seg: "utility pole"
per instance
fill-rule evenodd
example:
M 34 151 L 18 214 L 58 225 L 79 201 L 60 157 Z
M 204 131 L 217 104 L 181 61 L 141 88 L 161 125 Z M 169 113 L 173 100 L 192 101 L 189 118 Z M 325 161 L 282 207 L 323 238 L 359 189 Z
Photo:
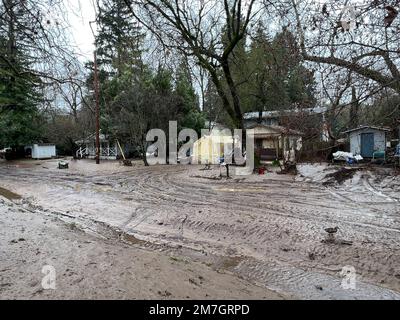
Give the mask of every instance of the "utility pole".
M 97 58 L 97 54 L 95 49 L 94 54 L 94 82 L 95 90 L 96 110 L 96 164 L 100 164 L 100 116 L 99 97 L 99 82 L 98 73 Z
M 99 95 L 99 80 L 98 71 L 97 56 L 97 52 L 96 47 L 95 45 L 94 56 L 94 82 L 96 109 L 95 107 L 96 117 L 96 164 L 100 164 L 100 116 Z M 89 24 L 94 37 L 96 37 L 92 27 L 92 23 L 94 23 L 97 21 L 91 21 Z M 97 18 L 97 13 L 96 16 Z

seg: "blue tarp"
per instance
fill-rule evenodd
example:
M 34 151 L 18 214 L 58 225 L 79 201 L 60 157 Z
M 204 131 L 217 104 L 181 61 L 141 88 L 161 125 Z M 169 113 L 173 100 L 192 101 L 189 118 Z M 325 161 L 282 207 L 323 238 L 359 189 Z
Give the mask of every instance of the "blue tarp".
M 396 147 L 396 151 L 395 155 L 396 157 L 400 157 L 400 144 Z

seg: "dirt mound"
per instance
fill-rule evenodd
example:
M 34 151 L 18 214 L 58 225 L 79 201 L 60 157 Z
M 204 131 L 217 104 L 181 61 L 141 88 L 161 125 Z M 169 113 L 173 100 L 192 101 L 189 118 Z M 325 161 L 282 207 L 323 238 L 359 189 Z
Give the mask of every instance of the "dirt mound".
M 322 184 L 325 186 L 330 186 L 336 184 L 342 184 L 346 181 L 353 178 L 356 172 L 362 170 L 359 168 L 341 168 L 337 171 L 326 175 L 325 179 L 328 179 Z
M 1 187 L 0 188 L 0 196 L 2 196 L 9 200 L 17 200 L 21 199 L 21 196 L 15 193 Z

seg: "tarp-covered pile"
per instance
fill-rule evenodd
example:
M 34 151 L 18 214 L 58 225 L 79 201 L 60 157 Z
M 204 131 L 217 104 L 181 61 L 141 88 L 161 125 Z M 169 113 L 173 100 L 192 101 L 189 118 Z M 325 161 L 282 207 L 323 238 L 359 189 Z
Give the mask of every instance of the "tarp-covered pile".
M 333 156 L 334 160 L 337 161 L 356 162 L 364 160 L 362 159 L 364 158 L 360 155 L 354 155 L 351 153 L 339 151 L 333 154 Z

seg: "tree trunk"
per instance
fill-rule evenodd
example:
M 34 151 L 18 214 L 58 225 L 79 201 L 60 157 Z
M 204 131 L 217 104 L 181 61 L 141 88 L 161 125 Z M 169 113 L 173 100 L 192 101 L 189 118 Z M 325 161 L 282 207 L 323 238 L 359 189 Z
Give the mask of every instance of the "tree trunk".
M 141 149 L 142 151 L 142 159 L 144 163 L 145 167 L 149 167 L 149 162 L 148 164 L 147 157 L 146 142 L 144 142 L 142 141 Z
M 356 90 L 356 89 L 353 85 L 352 90 L 352 102 L 350 112 L 350 123 L 349 121 L 350 128 L 357 128 L 359 125 L 359 119 L 358 115 L 359 111 L 359 102 L 357 101 Z

